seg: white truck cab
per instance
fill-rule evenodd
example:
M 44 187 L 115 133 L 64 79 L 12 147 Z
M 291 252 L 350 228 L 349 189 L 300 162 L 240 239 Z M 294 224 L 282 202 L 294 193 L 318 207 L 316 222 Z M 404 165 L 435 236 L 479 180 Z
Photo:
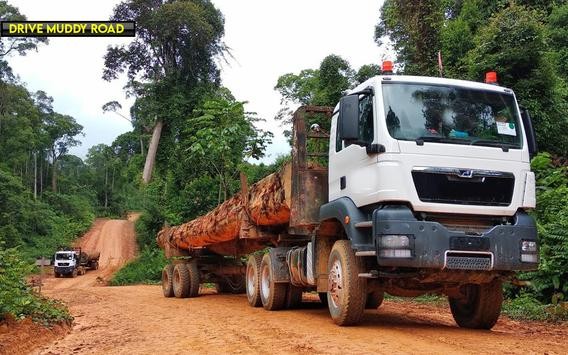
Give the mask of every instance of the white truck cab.
M 530 170 L 530 159 L 536 152 L 536 140 L 528 112 L 520 109 L 512 90 L 489 83 L 485 83 L 430 77 L 383 75 L 369 79 L 341 98 L 332 115 L 329 150 L 328 189 L 329 201 L 320 207 L 320 223 L 339 223 L 349 243 L 348 248 L 343 240 L 333 245 L 341 253 L 330 253 L 327 286 L 331 315 L 338 324 L 352 324 L 351 318 L 360 319 L 362 309 L 344 299 L 345 278 L 352 280 L 363 278 L 367 281 L 347 292 L 359 296 L 358 290 L 365 289 L 368 304 L 376 304 L 384 292 L 400 296 L 414 296 L 426 293 L 447 294 L 454 319 L 462 327 L 491 329 L 499 316 L 502 299 L 502 283 L 519 270 L 535 270 L 538 266 L 538 244 L 536 223 L 526 211 L 535 207 L 535 176 Z M 346 272 L 349 257 L 358 260 L 356 269 Z

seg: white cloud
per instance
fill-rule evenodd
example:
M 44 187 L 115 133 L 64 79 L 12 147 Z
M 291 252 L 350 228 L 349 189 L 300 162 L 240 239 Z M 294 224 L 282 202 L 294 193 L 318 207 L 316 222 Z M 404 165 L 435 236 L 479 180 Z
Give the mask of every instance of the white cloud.
M 278 124 L 273 119 L 280 106 L 280 96 L 273 89 L 279 76 L 285 73 L 297 72 L 305 68 L 317 68 L 324 57 L 332 52 L 347 59 L 355 69 L 364 64 L 380 62 L 381 52 L 373 41 L 374 26 L 378 20 L 381 1 L 373 0 L 360 0 L 353 2 L 342 0 L 297 0 L 277 1 L 255 0 L 212 0 L 225 16 L 225 40 L 235 59 L 222 66 L 223 82 L 239 100 L 248 101 L 247 110 L 256 112 L 268 121 L 261 126 L 275 133 L 274 144 L 268 148 L 268 161 L 288 151 L 289 147 Z M 114 114 L 102 114 L 101 106 L 108 101 L 117 100 L 122 103 L 126 114 L 133 100 L 126 100 L 122 89 L 126 80 L 117 80 L 109 83 L 102 80 L 103 56 L 109 44 L 125 43 L 129 39 L 111 38 L 51 38 L 49 46 L 41 46 L 38 52 L 10 59 L 10 64 L 30 90 L 43 90 L 53 97 L 55 109 L 59 112 L 72 115 L 85 127 L 86 136 L 81 147 L 72 152 L 83 157 L 90 146 L 100 143 L 110 144 L 116 136 L 132 128 L 127 121 Z M 10 4 L 14 5 L 31 20 L 104 20 L 108 18 L 118 1 L 105 0 L 91 1 L 65 0 L 49 1 L 9 0 Z

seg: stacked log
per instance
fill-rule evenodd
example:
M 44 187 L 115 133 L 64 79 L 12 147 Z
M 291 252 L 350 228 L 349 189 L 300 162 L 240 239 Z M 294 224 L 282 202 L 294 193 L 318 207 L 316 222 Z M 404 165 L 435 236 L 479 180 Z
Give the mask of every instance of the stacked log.
M 288 163 L 278 172 L 272 174 L 252 185 L 249 189 L 245 188 L 243 192 L 233 196 L 208 213 L 193 220 L 178 226 L 163 228 L 158 234 L 157 241 L 160 247 L 166 250 L 166 256 L 177 255 L 172 250 L 189 250 L 238 240 L 244 227 L 248 224 L 259 226 L 275 226 L 288 224 L 290 217 L 291 195 L 291 168 Z

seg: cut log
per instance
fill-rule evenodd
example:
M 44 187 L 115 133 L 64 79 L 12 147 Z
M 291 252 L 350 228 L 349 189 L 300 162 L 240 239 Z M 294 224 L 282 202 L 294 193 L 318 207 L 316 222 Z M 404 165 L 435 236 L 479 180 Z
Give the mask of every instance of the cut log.
M 273 226 L 286 225 L 290 219 L 291 193 L 291 167 L 288 163 L 278 172 L 270 175 L 251 186 L 246 194 L 238 194 L 230 198 L 205 215 L 179 226 L 163 228 L 158 234 L 157 241 L 160 247 L 166 251 L 166 256 L 184 255 L 185 251 L 217 244 L 227 243 L 232 241 L 237 242 L 239 238 L 254 238 L 257 234 L 242 233 L 243 229 L 247 230 L 250 225 L 257 226 Z

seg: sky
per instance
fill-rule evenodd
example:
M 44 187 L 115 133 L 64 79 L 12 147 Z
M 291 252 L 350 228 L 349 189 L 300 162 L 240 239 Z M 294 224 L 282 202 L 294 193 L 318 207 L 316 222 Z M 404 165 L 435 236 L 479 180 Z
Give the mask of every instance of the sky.
M 274 133 L 273 143 L 268 147 L 265 162 L 271 162 L 279 155 L 286 154 L 290 148 L 282 133 L 283 128 L 273 119 L 280 107 L 280 95 L 273 89 L 279 76 L 309 68 L 318 68 L 323 58 L 330 54 L 336 54 L 349 61 L 355 70 L 362 65 L 381 62 L 385 55 L 373 40 L 374 28 L 380 16 L 381 0 L 271 0 L 211 0 L 225 17 L 225 42 L 231 49 L 232 58 L 228 63 L 220 62 L 223 83 L 238 100 L 247 102 L 246 109 L 267 121 L 258 125 Z M 123 88 L 126 83 L 125 77 L 109 82 L 102 80 L 103 57 L 108 45 L 126 44 L 131 40 L 127 38 L 50 38 L 49 45 L 41 45 L 39 49 L 24 56 L 14 56 L 9 59 L 10 65 L 30 91 L 42 90 L 54 98 L 54 107 L 57 112 L 73 116 L 84 128 L 83 144 L 69 152 L 84 158 L 90 146 L 102 143 L 109 144 L 119 135 L 133 129 L 129 122 L 115 113 L 103 113 L 101 106 L 109 101 L 118 101 L 123 106 L 122 113 L 127 116 L 133 100 L 125 97 Z M 8 0 L 10 4 L 17 7 L 30 20 L 107 20 L 118 0 Z

